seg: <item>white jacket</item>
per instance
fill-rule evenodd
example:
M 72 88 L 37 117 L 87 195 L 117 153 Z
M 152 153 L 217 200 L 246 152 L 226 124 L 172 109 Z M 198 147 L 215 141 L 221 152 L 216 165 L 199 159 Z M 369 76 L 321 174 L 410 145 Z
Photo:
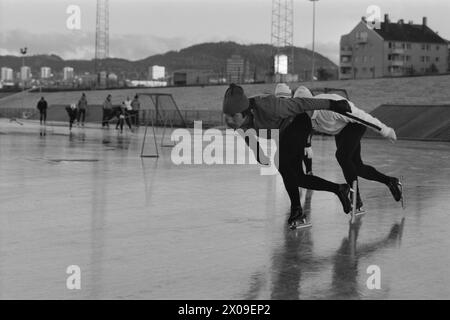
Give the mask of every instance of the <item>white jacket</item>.
M 129 100 L 125 100 L 123 103 L 124 106 L 127 111 L 132 110 L 131 102 L 133 101 Z
M 311 117 L 312 125 L 315 130 L 324 133 L 332 135 L 336 135 L 349 123 L 359 123 L 365 125 L 387 138 L 388 138 L 393 130 L 374 117 L 362 110 L 357 108 L 352 102 L 347 100 L 350 106 L 352 111 L 351 115 L 363 121 L 359 121 L 328 110 L 315 110 Z M 341 100 L 346 99 L 339 95 L 335 94 L 320 94 L 313 97 L 319 99 Z M 377 126 L 380 130 L 374 128 L 369 124 Z M 365 124 L 366 121 L 369 125 Z

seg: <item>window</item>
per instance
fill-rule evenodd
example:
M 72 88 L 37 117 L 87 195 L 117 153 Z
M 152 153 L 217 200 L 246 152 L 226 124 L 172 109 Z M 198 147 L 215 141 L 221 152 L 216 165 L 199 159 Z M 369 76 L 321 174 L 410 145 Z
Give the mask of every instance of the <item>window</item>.
M 438 46 L 440 45 L 436 46 L 436 50 L 439 51 L 440 50 L 440 46 Z
M 426 50 L 429 51 L 430 51 L 431 46 L 428 44 L 426 46 Z
M 391 61 L 392 59 L 392 55 L 390 54 L 388 54 L 388 60 Z
M 424 44 L 422 44 L 422 50 L 425 50 L 426 49 L 426 45 Z
M 438 62 L 440 61 L 440 58 L 438 57 L 436 57 L 435 61 Z
M 425 62 L 425 56 L 421 56 L 421 62 Z
M 357 32 L 356 35 L 356 40 L 361 40 L 365 41 L 367 40 L 368 34 L 367 32 Z
M 409 43 L 406 45 L 407 49 L 411 49 L 411 44 Z
M 411 60 L 411 56 L 407 55 L 406 57 L 405 55 L 406 61 L 410 61 Z
M 392 48 L 392 42 L 389 42 L 389 48 Z

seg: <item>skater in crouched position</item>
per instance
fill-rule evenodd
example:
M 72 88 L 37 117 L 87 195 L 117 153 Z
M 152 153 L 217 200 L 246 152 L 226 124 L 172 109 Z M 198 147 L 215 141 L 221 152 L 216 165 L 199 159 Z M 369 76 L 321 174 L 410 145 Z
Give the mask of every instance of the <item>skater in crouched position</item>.
M 245 130 L 254 129 L 256 133 L 261 129 L 278 129 L 280 134 L 278 149 L 278 160 L 277 168 L 282 178 L 291 203 L 290 216 L 287 224 L 305 223 L 305 217 L 300 202 L 299 187 L 315 190 L 332 192 L 338 197 L 342 204 L 344 212 L 348 213 L 351 209 L 350 194 L 350 187 L 346 184 L 337 184 L 312 175 L 304 175 L 302 164 L 307 137 L 311 129 L 311 122 L 305 111 L 310 110 L 328 110 L 340 113 L 350 112 L 350 105 L 343 99 L 339 101 L 324 99 L 298 98 L 278 98 L 273 95 L 260 96 L 248 99 L 240 85 L 231 84 L 225 94 L 223 104 L 223 111 L 227 125 L 232 128 Z M 256 150 L 253 150 L 259 163 L 266 164 L 266 157 L 257 143 Z M 255 146 L 249 142 L 249 137 L 245 137 L 248 146 Z
M 312 127 L 316 131 L 335 136 L 336 148 L 336 158 L 341 168 L 347 183 L 350 185 L 359 177 L 369 180 L 379 182 L 386 185 L 389 189 L 396 201 L 400 201 L 402 197 L 401 185 L 398 178 L 388 176 L 381 173 L 373 167 L 362 162 L 361 155 L 361 140 L 368 127 L 379 133 L 384 137 L 394 142 L 397 138 L 394 130 L 364 111 L 359 109 L 350 101 L 346 100 L 349 104 L 351 109 L 351 114 L 344 115 L 331 112 L 327 110 L 316 110 L 307 113 L 311 116 Z M 340 100 L 345 99 L 337 94 L 321 94 L 313 96 L 308 88 L 301 86 L 295 92 L 294 97 L 301 98 Z M 358 186 L 357 195 L 356 210 L 360 212 L 363 205 Z

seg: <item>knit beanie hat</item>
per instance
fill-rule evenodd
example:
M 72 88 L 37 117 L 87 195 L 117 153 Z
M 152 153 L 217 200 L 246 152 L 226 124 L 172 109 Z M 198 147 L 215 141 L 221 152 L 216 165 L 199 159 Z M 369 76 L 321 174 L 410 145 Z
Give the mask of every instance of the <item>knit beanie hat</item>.
M 313 96 L 310 90 L 307 88 L 303 86 L 301 86 L 297 88 L 294 94 L 294 98 L 312 98 Z
M 243 88 L 233 83 L 232 83 L 227 90 L 224 97 L 223 104 L 223 113 L 231 115 L 242 112 L 249 108 L 249 101 L 247 97 L 244 92 Z
M 289 87 L 284 83 L 278 83 L 275 89 L 275 96 L 279 98 L 281 97 L 284 98 L 290 98 L 292 97 L 292 93 Z

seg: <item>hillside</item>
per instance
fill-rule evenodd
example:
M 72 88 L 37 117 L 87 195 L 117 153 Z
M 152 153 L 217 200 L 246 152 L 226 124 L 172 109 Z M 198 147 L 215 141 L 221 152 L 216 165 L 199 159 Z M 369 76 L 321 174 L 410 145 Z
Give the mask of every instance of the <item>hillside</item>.
M 256 72 L 259 78 L 263 77 L 273 63 L 271 57 L 273 50 L 273 46 L 265 44 L 243 45 L 232 42 L 220 42 L 216 43 L 205 43 L 196 45 L 177 51 L 170 51 L 164 54 L 155 55 L 141 60 L 131 61 L 125 59 L 111 58 L 100 61 L 105 69 L 123 77 L 134 78 L 146 78 L 149 65 L 164 65 L 169 73 L 178 69 L 189 68 L 211 70 L 218 73 L 224 73 L 227 59 L 233 54 L 239 54 L 250 62 L 252 72 Z M 94 60 L 65 60 L 55 55 L 35 55 L 26 58 L 26 65 L 31 66 L 33 74 L 39 74 L 40 67 L 45 66 L 51 67 L 53 72 L 62 72 L 63 67 L 70 66 L 75 68 L 76 73 L 94 72 Z M 312 50 L 296 47 L 294 51 L 295 73 L 301 74 L 311 69 Z M 22 64 L 22 58 L 14 56 L 0 56 L 0 66 L 6 66 L 18 71 Z M 337 66 L 324 56 L 316 53 L 316 68 L 322 67 L 329 70 L 337 70 Z

